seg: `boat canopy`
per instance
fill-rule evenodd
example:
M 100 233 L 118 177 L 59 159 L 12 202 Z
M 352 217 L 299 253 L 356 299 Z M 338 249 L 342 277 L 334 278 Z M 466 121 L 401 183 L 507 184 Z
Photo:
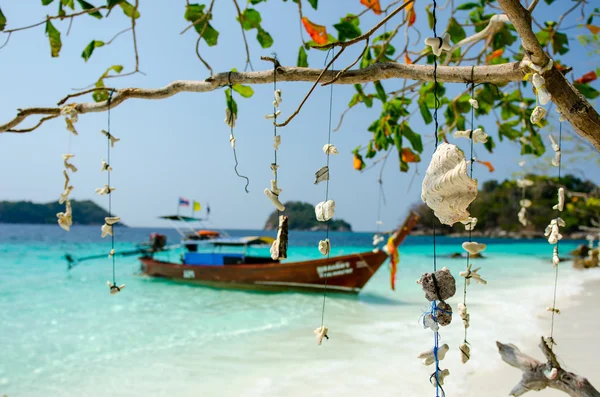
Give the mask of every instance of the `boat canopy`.
M 249 237 L 233 238 L 226 238 L 210 240 L 209 244 L 212 244 L 216 246 L 238 246 L 261 245 L 268 245 L 272 244 L 275 239 L 271 237 L 265 236 L 247 236 Z

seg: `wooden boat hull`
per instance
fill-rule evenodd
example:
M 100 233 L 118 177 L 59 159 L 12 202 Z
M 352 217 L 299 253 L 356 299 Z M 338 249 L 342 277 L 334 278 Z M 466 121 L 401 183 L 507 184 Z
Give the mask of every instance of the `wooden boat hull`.
M 361 253 L 324 259 L 299 262 L 284 263 L 229 265 L 187 265 L 160 261 L 149 257 L 140 258 L 143 274 L 150 276 L 220 288 L 225 288 L 280 291 L 284 290 L 317 291 L 323 291 L 326 287 L 328 292 L 336 292 L 357 294 L 366 284 L 388 257 L 386 253 L 382 251 Z

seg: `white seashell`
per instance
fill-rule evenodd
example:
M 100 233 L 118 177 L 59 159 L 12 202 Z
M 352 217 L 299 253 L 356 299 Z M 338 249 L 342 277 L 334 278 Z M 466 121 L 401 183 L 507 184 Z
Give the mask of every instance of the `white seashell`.
M 234 128 L 235 126 L 236 119 L 236 115 L 235 114 L 231 112 L 229 108 L 226 108 L 226 116 L 224 121 L 229 127 Z
M 560 148 L 556 140 L 552 134 L 549 134 L 549 139 L 550 139 L 553 150 L 556 152 L 560 150 Z
M 319 202 L 315 207 L 315 211 L 316 217 L 318 221 L 327 221 L 333 218 L 335 209 L 335 200 L 328 200 L 324 202 Z
M 473 142 L 476 143 L 486 143 L 488 139 L 488 136 L 482 129 L 478 128 L 473 131 Z
M 427 313 L 423 318 L 423 325 L 424 329 L 430 328 L 433 332 L 435 332 L 439 331 L 439 324 L 436 322 L 431 313 Z
M 115 255 L 115 249 L 111 249 L 111 251 L 109 253 L 108 257 L 111 258 Z
M 477 218 L 475 217 L 470 217 L 466 220 L 462 220 L 461 223 L 463 223 L 465 226 L 465 230 L 469 231 L 474 229 L 477 223 Z
M 315 180 L 314 184 L 317 184 L 323 181 L 325 181 L 329 180 L 329 170 L 328 166 L 322 166 L 315 174 Z
M 450 42 L 450 36 L 448 33 L 444 33 L 442 37 L 428 38 L 425 39 L 425 44 L 431 47 L 433 54 L 439 57 L 443 51 L 448 51 L 452 48 Z
M 110 141 L 111 148 L 115 146 L 113 145 L 117 142 L 121 140 L 120 139 L 115 137 L 111 134 L 108 132 L 104 130 L 101 130 L 101 133 L 105 135 Z
M 558 107 L 555 108 L 555 109 L 559 114 L 559 122 L 564 122 L 566 119 L 564 115 L 563 115 Z
M 454 131 L 453 137 L 456 138 L 463 138 L 470 139 L 471 131 L 471 129 L 467 129 L 469 130 L 459 130 L 455 132 Z
M 560 166 L 561 157 L 561 153 L 560 151 L 556 151 L 555 153 L 555 157 L 554 158 L 551 162 L 552 165 L 557 167 Z
M 272 190 L 266 189 L 264 191 L 265 195 L 269 198 L 277 210 L 278 209 L 280 211 L 284 211 L 285 210 L 285 206 L 279 201 L 278 197 L 278 193 L 273 192 Z M 278 188 L 279 192 L 282 190 Z
M 278 218 L 279 222 L 278 226 L 276 239 L 274 240 L 270 249 L 271 258 L 274 260 L 282 260 L 287 258 L 288 236 L 288 217 L 281 214 Z
M 69 163 L 67 159 L 64 159 L 64 165 L 65 169 L 69 170 L 74 173 L 78 171 L 77 167 L 70 163 Z
M 564 208 L 565 192 L 564 187 L 563 189 L 562 187 L 558 189 L 558 202 L 554 207 L 553 205 L 553 209 L 562 212 Z
M 533 111 L 530 117 L 531 124 L 532 123 L 538 125 L 545 116 L 546 112 L 545 108 L 544 108 L 540 106 L 536 106 Z
M 107 224 L 103 224 L 101 228 L 101 237 L 104 238 L 108 235 L 113 236 L 113 229 L 112 225 Z
M 553 224 L 552 226 L 551 224 L 551 230 L 549 234 L 548 241 L 551 244 L 557 244 L 559 240 L 561 240 L 563 236 L 559 233 L 559 228 L 557 224 Z
M 533 86 L 537 89 L 538 89 L 544 86 L 545 84 L 545 80 L 540 74 L 536 73 L 534 73 L 532 79 Z
M 463 249 L 464 249 L 471 254 L 476 254 L 481 252 L 485 250 L 487 246 L 485 245 L 487 244 L 482 244 L 475 242 L 464 242 L 462 245 Z
M 551 99 L 551 95 L 546 88 L 547 87 L 542 87 L 537 90 L 537 92 L 538 100 L 541 105 L 546 105 Z
M 111 194 L 112 192 L 113 191 L 117 189 L 113 187 L 109 187 L 109 186 L 105 184 L 103 188 L 99 188 L 95 189 L 95 193 L 99 195 Z
M 281 143 L 281 136 L 277 135 L 274 138 L 274 142 L 273 146 L 275 150 L 278 150 L 279 146 Z
M 105 217 L 105 223 L 112 226 L 113 225 L 119 222 L 120 222 L 120 217 Z
M 329 339 L 327 335 L 328 329 L 327 327 L 323 326 L 320 327 L 314 330 L 314 333 L 316 337 L 317 343 L 319 345 L 323 344 L 322 343 L 323 338 L 325 338 Z
M 519 221 L 523 226 L 527 226 L 528 225 L 528 221 L 526 218 L 526 207 L 521 207 L 521 208 L 518 214 L 518 219 Z
M 275 113 L 271 114 L 267 114 L 265 115 L 265 119 L 274 119 L 278 116 L 280 115 L 281 111 L 279 110 L 278 109 Z
M 457 307 L 460 318 L 464 320 L 467 318 L 468 313 L 466 305 L 463 303 L 458 303 Z
M 472 98 L 467 102 L 469 102 L 471 106 L 475 109 L 478 109 L 479 108 L 478 101 Z
M 123 284 L 120 286 L 114 285 L 109 281 L 107 281 L 107 285 L 109 286 L 110 290 L 110 294 L 116 294 L 125 288 L 125 284 Z
M 334 145 L 330 144 L 327 144 L 323 146 L 323 150 L 326 155 L 335 155 L 339 154 L 338 150 L 337 149 Z
M 558 372 L 557 368 L 553 368 L 550 370 L 545 370 L 544 372 L 544 376 L 549 379 L 551 380 L 556 379 L 557 375 L 558 377 Z
M 554 246 L 553 251 L 552 261 L 555 268 L 560 263 L 560 259 L 558 255 L 558 246 Z
M 472 264 L 469 264 L 466 271 L 463 271 L 458 274 L 462 277 L 465 277 L 467 286 L 470 285 L 470 280 L 472 279 L 477 282 L 481 284 L 486 285 L 487 283 L 488 282 L 483 279 L 482 279 L 478 272 L 481 268 L 481 267 L 471 270 Z
M 531 207 L 532 203 L 531 200 L 527 199 L 523 199 L 519 202 L 521 207 L 527 208 Z
M 375 246 L 379 245 L 380 243 L 384 241 L 384 237 L 380 235 L 376 234 L 373 236 L 373 240 L 372 244 Z
M 530 187 L 534 185 L 534 182 L 528 179 L 519 179 L 515 182 L 517 182 L 517 186 L 520 188 Z
M 459 346 L 459 349 L 461 353 L 461 361 L 463 364 L 467 363 L 470 358 L 470 348 L 467 343 L 464 343 Z
M 68 188 L 69 184 L 70 178 L 66 170 L 63 170 L 63 174 L 65 178 L 64 187 L 65 191 Z
M 72 224 L 72 211 L 71 204 L 69 200 L 67 200 L 66 203 L 66 209 L 64 213 L 62 212 L 56 214 L 58 219 L 58 223 L 60 227 L 67 231 L 70 231 L 70 227 Z
M 445 377 L 449 375 L 450 373 L 448 369 L 443 369 L 445 370 L 439 371 L 437 373 L 437 378 L 434 372 L 432 375 L 431 382 L 434 387 L 435 387 L 439 384 L 440 386 L 444 384 L 444 381 Z
M 419 359 L 423 359 L 423 365 L 429 366 L 435 362 L 434 347 L 428 350 L 421 353 L 416 357 Z M 445 355 L 448 351 L 450 347 L 446 344 L 439 347 L 437 352 L 438 360 L 440 361 L 444 359 Z
M 274 91 L 274 98 L 273 105 L 278 108 L 282 101 L 281 91 L 282 90 L 278 89 Z
M 542 67 L 535 64 L 529 59 L 523 59 L 521 62 L 520 66 L 523 67 L 528 67 L 532 70 L 539 73 L 540 75 L 543 74 L 552 68 L 553 64 L 552 58 L 548 60 L 550 61 L 545 65 L 547 66 Z
M 470 178 L 467 174 L 467 165 L 463 152 L 453 144 L 441 143 L 433 155 L 422 184 L 422 199 L 432 210 L 441 223 L 452 226 L 454 223 L 465 220 L 469 217 L 468 207 L 477 195 L 477 181 Z
M 270 167 L 275 177 L 277 173 L 277 170 L 279 167 L 280 166 L 274 163 L 271 163 Z
M 101 172 L 104 171 L 112 171 L 112 167 L 103 159 L 102 158 L 101 168 Z
M 527 162 L 523 160 L 518 163 L 520 167 L 524 167 L 526 163 Z
M 73 134 L 77 136 L 78 134 L 78 133 L 74 126 L 75 120 L 71 118 L 65 118 L 66 125 L 66 129 Z
M 234 148 L 235 150 L 235 145 L 236 139 L 231 133 L 230 135 L 229 139 L 230 143 L 231 146 L 233 150 Z
M 73 186 L 68 186 L 65 190 L 63 194 L 61 194 L 59 200 L 59 204 L 62 204 L 68 200 L 70 193 L 74 188 Z
M 328 239 L 324 239 L 326 240 L 320 240 L 318 245 L 318 249 L 322 255 L 326 256 L 329 254 L 330 250 L 330 240 Z

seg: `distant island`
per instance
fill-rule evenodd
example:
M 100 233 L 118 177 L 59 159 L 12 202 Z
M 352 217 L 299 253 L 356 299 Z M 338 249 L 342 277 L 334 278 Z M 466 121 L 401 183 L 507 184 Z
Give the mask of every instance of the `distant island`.
M 0 201 L 0 223 L 35 224 L 53 224 L 57 223 L 57 219 L 56 214 L 65 210 L 65 206 L 60 204 L 56 201 L 48 203 L 35 203 L 28 201 L 18 201 L 14 202 L 8 201 Z M 108 212 L 91 200 L 85 200 L 81 201 L 75 200 L 71 200 L 74 224 L 93 225 L 101 225 L 104 221 L 104 217 L 108 217 Z
M 551 208 L 557 203 L 557 191 L 560 186 L 565 187 L 565 208 L 559 215 L 566 223 L 566 227 L 561 228 L 561 233 L 570 238 L 584 238 L 588 233 L 580 230 L 578 226 L 592 226 L 600 217 L 600 188 L 592 182 L 580 179 L 572 175 L 562 176 L 560 185 L 557 178 L 537 175 L 528 175 L 524 177 L 534 182 L 533 186 L 526 188 L 524 198 L 531 200 L 532 204 L 527 210 L 526 217 L 530 224 L 522 226 L 517 219 L 523 192 L 514 179 L 501 182 L 490 180 L 480 185 L 480 190 L 477 197 L 471 206 L 471 215 L 479 219 L 472 235 L 495 237 L 526 238 L 543 237 L 543 232 L 551 220 L 557 217 L 557 212 Z M 412 235 L 432 235 L 433 212 L 423 202 L 415 205 L 412 209 L 420 215 L 419 222 Z M 436 231 L 441 234 L 450 235 L 466 235 L 464 226 L 459 223 L 453 226 L 441 225 L 436 217 Z
M 312 231 L 319 230 L 325 230 L 326 226 L 325 222 L 317 221 L 315 214 L 315 208 L 313 204 L 297 201 L 291 201 L 284 204 L 286 208 L 282 214 L 289 217 L 288 226 L 290 230 L 308 230 Z M 352 231 L 351 225 L 343 220 L 339 219 L 335 220 L 331 219 L 329 223 L 330 230 L 335 231 Z M 278 212 L 274 210 L 269 216 L 264 227 L 265 230 L 275 230 L 278 226 Z

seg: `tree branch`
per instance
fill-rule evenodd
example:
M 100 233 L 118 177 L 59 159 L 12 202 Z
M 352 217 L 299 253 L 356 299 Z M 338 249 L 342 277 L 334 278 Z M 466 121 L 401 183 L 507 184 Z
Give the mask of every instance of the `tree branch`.
M 273 80 L 273 69 L 264 71 L 248 72 L 222 72 L 202 81 L 187 81 L 183 80 L 175 81 L 164 87 L 152 89 L 128 88 L 116 90 L 110 103 L 112 110 L 126 100 L 131 98 L 144 99 L 161 99 L 169 97 L 181 92 L 210 92 L 229 84 L 227 76 L 231 76 L 231 84 L 270 84 Z M 393 62 L 375 64 L 363 69 L 350 70 L 340 76 L 333 84 L 358 84 L 380 80 L 402 78 L 421 81 L 433 81 L 433 66 L 415 65 L 407 65 Z M 473 71 L 474 83 L 482 83 L 486 82 L 499 83 L 510 81 L 521 81 L 524 73 L 520 70 L 518 61 L 508 64 L 485 66 L 476 66 Z M 280 66 L 277 70 L 277 79 L 281 82 L 315 82 L 325 69 L 318 69 Z M 437 80 L 443 82 L 467 83 L 471 81 L 471 66 L 440 66 L 437 70 Z M 39 115 L 60 115 L 60 107 L 54 108 L 31 108 L 20 110 L 15 118 L 7 123 L 0 125 L 0 132 L 9 132 L 30 116 Z M 108 106 L 106 101 L 97 103 L 80 103 L 75 106 L 79 114 L 107 111 Z M 340 72 L 333 70 L 332 76 Z

